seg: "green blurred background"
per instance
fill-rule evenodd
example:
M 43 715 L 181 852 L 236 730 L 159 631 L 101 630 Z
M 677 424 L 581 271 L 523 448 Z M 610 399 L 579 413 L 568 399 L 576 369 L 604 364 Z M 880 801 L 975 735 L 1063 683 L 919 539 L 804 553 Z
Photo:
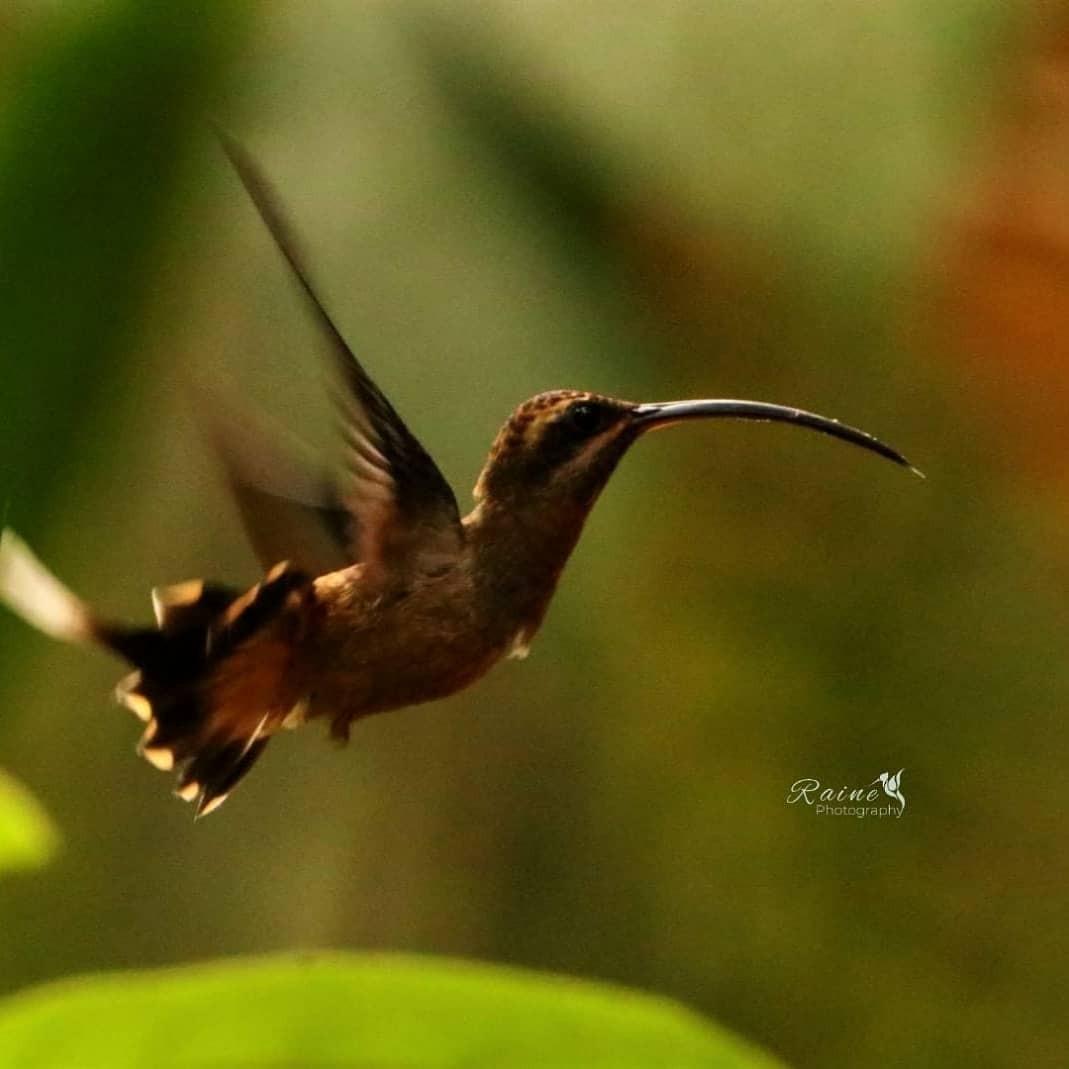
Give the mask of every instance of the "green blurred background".
M 147 619 L 149 587 L 201 575 L 251 583 L 258 575 L 183 386 L 202 371 L 228 378 L 313 442 L 328 443 L 316 337 L 283 266 L 208 131 L 219 120 L 255 152 L 297 219 L 323 292 L 348 338 L 465 500 L 495 431 L 513 405 L 539 390 L 570 385 L 638 399 L 733 395 L 803 405 L 880 433 L 930 474 L 926 484 L 842 445 L 781 427 L 691 426 L 640 444 L 598 504 L 529 661 L 504 664 L 474 690 L 439 704 L 361 723 L 341 753 L 315 727 L 279 741 L 220 814 L 195 826 L 163 776 L 132 756 L 138 725 L 108 701 L 118 668 L 97 652 L 60 647 L 0 617 L 0 764 L 31 787 L 61 827 L 65 847 L 50 869 L 0 882 L 0 982 L 5 990 L 74 972 L 183 961 L 273 948 L 384 947 L 473 956 L 625 982 L 683 999 L 801 1066 L 1064 1065 L 1069 883 L 1064 837 L 1069 600 L 1061 444 L 1069 338 L 1019 368 L 1008 324 L 1043 287 L 999 259 L 989 194 L 1038 152 L 1051 198 L 1069 170 L 1069 106 L 1048 11 L 981 0 L 806 5 L 569 3 L 161 5 L 113 1 L 71 7 L 7 2 L 0 23 L 0 508 L 64 579 L 111 614 Z M 907 812 L 897 822 L 823 817 L 784 804 L 790 783 L 805 776 L 852 786 L 903 766 Z

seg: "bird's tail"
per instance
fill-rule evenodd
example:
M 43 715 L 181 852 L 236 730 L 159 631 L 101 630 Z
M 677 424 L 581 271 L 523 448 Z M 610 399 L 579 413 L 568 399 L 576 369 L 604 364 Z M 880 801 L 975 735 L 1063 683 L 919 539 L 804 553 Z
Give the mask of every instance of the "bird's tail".
M 95 640 L 97 624 L 88 606 L 68 590 L 52 575 L 18 536 L 8 528 L 0 537 L 0 598 L 15 612 L 37 629 L 56 638 L 74 642 Z
M 268 741 L 268 716 L 246 701 L 239 682 L 246 675 L 263 682 L 258 658 L 244 656 L 285 607 L 291 593 L 308 583 L 304 577 L 281 565 L 247 594 L 197 580 L 152 591 L 158 627 L 125 626 L 104 620 L 59 581 L 12 530 L 0 535 L 0 601 L 41 631 L 61 640 L 99 644 L 128 661 L 135 670 L 116 687 L 116 698 L 146 723 L 138 752 L 161 771 L 178 770 L 177 795 L 196 804 L 198 817 L 216 808 L 257 759 Z M 270 691 L 265 686 L 248 688 L 257 698 Z M 269 663 L 268 674 L 278 674 L 278 663 Z M 214 685 L 222 675 L 231 686 Z M 277 661 L 277 651 L 264 650 Z

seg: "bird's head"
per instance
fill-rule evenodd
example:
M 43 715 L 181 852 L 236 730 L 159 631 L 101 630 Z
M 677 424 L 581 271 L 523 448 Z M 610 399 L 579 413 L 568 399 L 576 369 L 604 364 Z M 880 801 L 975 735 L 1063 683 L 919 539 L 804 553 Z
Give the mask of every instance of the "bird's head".
M 650 431 L 693 420 L 723 418 L 788 422 L 822 432 L 876 453 L 903 466 L 911 467 L 902 455 L 869 434 L 827 418 L 798 409 L 768 403 L 733 400 L 695 400 L 668 402 L 634 403 L 583 391 L 561 390 L 539 394 L 522 404 L 511 416 L 497 436 L 486 465 L 475 488 L 476 501 L 528 512 L 553 506 L 585 515 L 627 449 L 641 436 Z
M 510 507 L 541 502 L 589 506 L 607 481 L 618 460 L 639 434 L 630 415 L 635 405 L 584 391 L 560 390 L 540 394 L 519 405 L 499 432 L 475 489 L 476 500 L 503 504 Z

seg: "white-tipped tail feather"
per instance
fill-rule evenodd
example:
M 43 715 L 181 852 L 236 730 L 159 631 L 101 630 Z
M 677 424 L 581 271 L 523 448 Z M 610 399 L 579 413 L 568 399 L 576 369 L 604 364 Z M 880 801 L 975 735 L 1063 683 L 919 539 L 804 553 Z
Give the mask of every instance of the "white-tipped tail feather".
M 51 573 L 11 529 L 0 533 L 0 601 L 41 631 L 65 641 L 92 640 L 125 660 L 135 669 L 117 685 L 117 698 L 146 724 L 138 752 L 158 769 L 178 772 L 177 794 L 196 805 L 198 818 L 216 809 L 257 760 L 278 725 L 273 722 L 275 705 L 294 704 L 293 695 L 284 689 L 285 702 L 262 701 L 264 675 L 282 688 L 289 685 L 276 653 L 277 641 L 258 642 L 260 634 L 273 635 L 279 621 L 303 619 L 315 590 L 311 579 L 287 565 L 279 565 L 247 593 L 197 580 L 153 591 L 158 627 L 127 625 L 98 617 Z M 224 699 L 217 700 L 213 679 L 253 680 L 253 685 L 226 689 Z M 296 703 L 294 716 L 303 719 L 303 703 Z
M 93 637 L 93 621 L 88 607 L 65 587 L 37 558 L 25 543 L 11 529 L 5 529 L 0 537 L 0 599 L 33 626 L 56 638 L 68 641 L 83 641 Z

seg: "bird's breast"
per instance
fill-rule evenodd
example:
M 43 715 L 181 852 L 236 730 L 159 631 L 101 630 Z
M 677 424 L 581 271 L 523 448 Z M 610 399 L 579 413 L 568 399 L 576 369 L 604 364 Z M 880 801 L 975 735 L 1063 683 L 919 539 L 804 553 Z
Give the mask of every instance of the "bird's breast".
M 310 695 L 310 714 L 347 722 L 374 713 L 442 698 L 468 686 L 486 672 L 505 652 L 510 636 L 497 634 L 480 610 L 463 575 L 452 575 L 410 584 L 395 584 L 372 592 L 346 579 L 342 572 L 315 581 L 321 609 L 315 629 L 308 634 L 304 659 Z

